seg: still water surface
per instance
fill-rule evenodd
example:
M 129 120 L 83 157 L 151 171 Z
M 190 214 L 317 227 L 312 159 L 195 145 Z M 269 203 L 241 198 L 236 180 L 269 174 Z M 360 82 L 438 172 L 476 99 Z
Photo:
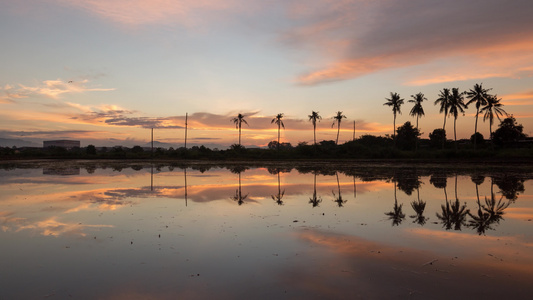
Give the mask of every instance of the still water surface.
M 343 166 L 338 168 L 308 165 L 299 167 L 262 167 L 201 165 L 179 166 L 141 164 L 125 165 L 78 163 L 77 162 L 0 167 L 0 250 L 0 299 L 310 299 L 370 299 L 391 298 L 412 299 L 481 298 L 529 299 L 533 291 L 533 182 L 527 169 L 505 168 L 464 169 L 379 166 Z

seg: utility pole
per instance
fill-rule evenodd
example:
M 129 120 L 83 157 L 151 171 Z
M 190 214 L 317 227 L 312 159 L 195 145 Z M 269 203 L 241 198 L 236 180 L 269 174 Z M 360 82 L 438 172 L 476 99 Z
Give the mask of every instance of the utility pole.
M 187 148 L 187 132 L 188 126 L 187 128 L 188 124 L 187 122 L 188 120 L 188 113 L 186 113 L 185 124 L 185 151 Z
M 153 158 L 153 128 L 151 128 L 151 155 Z
M 355 119 L 353 122 L 353 141 L 355 141 Z

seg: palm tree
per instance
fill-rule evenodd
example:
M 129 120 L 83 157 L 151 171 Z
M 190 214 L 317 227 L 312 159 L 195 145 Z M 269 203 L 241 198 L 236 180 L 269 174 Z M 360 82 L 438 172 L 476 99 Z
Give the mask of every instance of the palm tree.
M 446 121 L 449 110 L 450 102 L 450 91 L 448 88 L 444 88 L 439 94 L 437 99 L 435 100 L 434 105 L 440 104 L 440 108 L 439 111 L 440 113 L 444 113 L 444 118 L 443 129 L 445 133 L 445 131 Z M 444 150 L 445 141 L 445 137 L 442 142 L 442 147 Z
M 491 96 L 487 93 L 492 89 L 484 89 L 481 84 L 475 84 L 474 89 L 470 89 L 466 94 L 466 98 L 470 99 L 466 104 L 467 106 L 471 104 L 471 103 L 475 103 L 476 108 L 475 123 L 475 131 L 474 135 L 477 135 L 477 129 L 478 117 L 480 110 L 481 107 L 487 105 L 487 98 Z M 474 139 L 474 149 L 476 149 L 477 136 Z
M 456 133 L 456 121 L 459 114 L 460 113 L 464 113 L 464 109 L 466 108 L 464 101 L 463 93 L 460 93 L 458 88 L 452 88 L 452 92 L 450 97 L 449 110 L 449 114 L 453 115 L 454 119 L 454 140 L 455 150 L 457 150 Z
M 396 129 L 395 122 L 397 113 L 401 113 L 401 112 L 400 108 L 404 101 L 405 100 L 399 97 L 401 96 L 397 93 L 392 93 L 391 91 L 391 95 L 390 99 L 386 97 L 387 102 L 386 102 L 382 105 L 388 105 L 386 106 L 392 107 L 393 115 L 394 115 L 393 128 L 393 139 L 395 142 L 395 137 Z
M 319 121 L 323 118 L 317 113 L 319 112 L 312 111 L 312 114 L 307 116 L 309 117 L 309 121 L 311 121 L 313 125 L 314 135 L 314 144 L 316 147 L 316 126 L 317 120 Z
M 271 124 L 274 123 L 278 126 L 278 130 L 277 149 L 279 152 L 280 138 L 280 130 L 282 126 L 285 129 L 283 121 L 281 120 L 283 117 L 283 113 L 278 113 L 276 117 L 271 120 Z
M 240 113 L 237 116 L 237 117 L 231 119 L 231 122 L 234 122 L 236 126 L 236 127 L 239 131 L 239 140 L 238 144 L 240 147 L 241 143 L 241 129 L 242 123 L 244 123 L 248 125 L 247 121 L 243 118 L 246 117 Z
M 507 113 L 503 110 L 502 106 L 504 104 L 500 103 L 501 99 L 497 99 L 497 95 L 491 95 L 487 98 L 487 102 L 485 106 L 480 109 L 480 113 L 484 113 L 483 121 L 484 121 L 489 118 L 489 128 L 491 144 L 493 144 L 492 133 L 492 127 L 494 120 L 494 116 L 495 116 L 501 121 L 500 115 L 501 116 L 506 115 L 507 117 Z
M 346 118 L 346 116 L 342 114 L 342 111 L 338 111 L 336 116 L 332 117 L 335 121 L 333 122 L 332 127 L 337 123 L 338 127 L 337 137 L 336 138 L 336 145 L 338 145 L 339 134 L 340 130 L 340 125 L 343 118 Z
M 418 132 L 418 118 L 423 116 L 425 115 L 424 110 L 422 106 L 422 102 L 428 99 L 422 94 L 424 93 L 418 93 L 415 95 L 411 95 L 412 99 L 407 102 L 414 103 L 415 103 L 413 107 L 410 112 L 411 117 L 412 116 L 416 116 L 416 126 Z M 417 144 L 415 145 L 415 149 L 417 149 L 418 141 L 418 135 L 417 138 Z

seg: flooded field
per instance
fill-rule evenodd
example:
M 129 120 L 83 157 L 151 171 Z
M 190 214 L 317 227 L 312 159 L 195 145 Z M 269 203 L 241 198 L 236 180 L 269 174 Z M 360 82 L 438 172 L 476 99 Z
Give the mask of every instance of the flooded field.
M 443 168 L 439 166 L 379 165 L 303 165 L 297 166 L 191 165 L 61 162 L 52 163 L 0 165 L 0 246 L 2 257 L 0 261 L 0 299 L 366 299 L 389 298 L 412 299 L 529 299 L 533 291 L 533 178 L 528 167 Z

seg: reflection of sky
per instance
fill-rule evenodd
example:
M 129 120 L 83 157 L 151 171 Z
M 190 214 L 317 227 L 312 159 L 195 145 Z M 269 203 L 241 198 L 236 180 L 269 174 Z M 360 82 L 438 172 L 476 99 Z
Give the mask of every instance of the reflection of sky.
M 396 194 L 406 218 L 397 226 L 393 226 L 385 214 L 394 208 L 394 183 L 390 181 L 365 181 L 338 172 L 339 183 L 335 175 L 316 175 L 317 194 L 323 201 L 315 208 L 308 202 L 313 193 L 314 173 L 299 174 L 296 170 L 280 174 L 280 191 L 284 192 L 281 207 L 271 198 L 278 193 L 278 177 L 262 168 L 249 169 L 241 173 L 241 191 L 248 197 L 240 207 L 231 198 L 239 187 L 239 176 L 225 169 L 215 168 L 204 173 L 187 169 L 187 200 L 185 200 L 185 174 L 182 168 L 155 170 L 152 178 L 150 167 L 138 171 L 130 170 L 96 169 L 92 174 L 81 168 L 80 175 L 43 175 L 42 169 L 1 171 L 0 218 L 2 246 L 7 259 L 2 264 L 2 278 L 9 277 L 12 288 L 5 296 L 38 297 L 54 293 L 60 296 L 68 291 L 76 296 L 82 293 L 98 297 L 125 298 L 136 296 L 156 295 L 163 298 L 219 296 L 229 298 L 241 295 L 227 288 L 239 286 L 244 294 L 259 292 L 266 298 L 283 295 L 285 290 L 292 291 L 297 298 L 317 289 L 320 295 L 334 296 L 340 294 L 313 281 L 319 279 L 329 283 L 337 279 L 340 286 L 356 278 L 362 283 L 361 295 L 370 295 L 375 286 L 362 274 L 353 273 L 360 260 L 367 260 L 364 268 L 389 271 L 384 274 L 392 280 L 403 273 L 383 267 L 390 265 L 409 273 L 428 272 L 419 266 L 438 258 L 438 268 L 449 271 L 457 266 L 453 276 L 466 271 L 474 277 L 482 273 L 493 278 L 500 278 L 496 271 L 531 279 L 533 241 L 530 228 L 533 211 L 532 181 L 524 181 L 525 190 L 505 209 L 503 219 L 483 236 L 464 225 L 461 231 L 445 230 L 436 216 L 445 202 L 444 190 L 434 187 L 427 177 L 421 177 L 420 199 L 426 202 L 425 216 L 429 219 L 424 226 L 413 223 L 411 202 L 417 199 L 416 189 L 409 195 L 399 189 Z M 469 176 L 457 176 L 457 198 L 473 212 L 477 210 L 476 187 Z M 34 289 L 24 290 L 18 281 L 27 276 L 29 271 L 33 280 L 41 282 Z M 492 193 L 489 177 L 478 188 L 481 202 Z M 446 193 L 449 200 L 455 200 L 455 177 L 448 177 Z M 85 272 L 68 279 L 60 274 L 47 277 L 57 267 L 63 272 Z M 102 287 L 100 291 L 88 291 L 79 283 L 89 281 Z M 341 208 L 333 201 L 339 190 L 346 202 Z M 497 187 L 493 186 L 498 200 L 501 196 Z M 374 257 L 376 249 L 386 255 Z M 302 276 L 306 279 L 294 279 L 290 274 Z M 444 278 L 431 275 L 436 281 Z M 404 253 L 398 257 L 390 253 Z M 313 272 L 306 275 L 306 267 Z

